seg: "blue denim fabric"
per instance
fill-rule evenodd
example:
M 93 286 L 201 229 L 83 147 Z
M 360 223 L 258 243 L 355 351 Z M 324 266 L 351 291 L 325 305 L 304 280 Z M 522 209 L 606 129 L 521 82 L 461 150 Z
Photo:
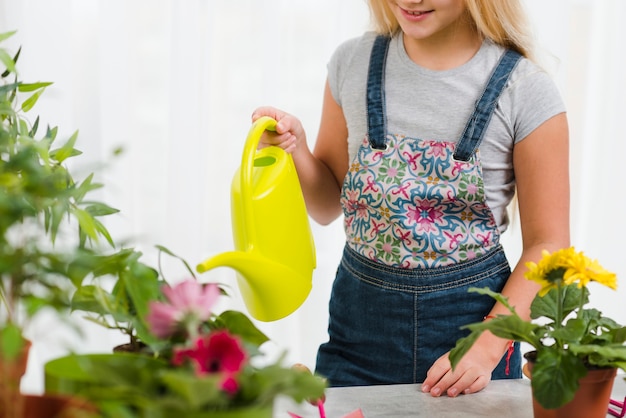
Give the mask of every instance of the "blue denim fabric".
M 454 156 L 455 160 L 468 161 L 477 149 L 482 141 L 485 132 L 504 87 L 509 78 L 511 73 L 521 58 L 520 54 L 512 50 L 507 50 L 503 55 L 493 72 L 481 97 L 477 102 L 473 113 L 467 123 Z
M 452 266 L 426 270 L 416 269 L 410 270 L 391 267 L 371 261 L 346 247 L 333 287 L 330 304 L 329 341 L 320 346 L 317 358 L 316 372 L 328 378 L 330 386 L 347 386 L 381 384 L 416 383 L 422 382 L 434 361 L 453 347 L 458 339 L 468 334 L 468 330 L 459 330 L 462 325 L 483 320 L 495 303 L 491 297 L 468 292 L 468 287 L 486 287 L 500 292 L 510 274 L 510 267 L 501 246 L 479 259 Z M 510 361 L 510 375 L 505 374 L 505 356 L 492 375 L 492 379 L 521 378 L 521 354 L 517 345 Z
M 368 138 L 371 147 L 375 149 L 385 149 L 386 135 L 386 120 L 384 82 L 386 59 L 390 38 L 385 36 L 379 36 L 375 39 L 370 58 L 370 62 L 368 70 L 368 85 L 367 92 L 368 114 Z

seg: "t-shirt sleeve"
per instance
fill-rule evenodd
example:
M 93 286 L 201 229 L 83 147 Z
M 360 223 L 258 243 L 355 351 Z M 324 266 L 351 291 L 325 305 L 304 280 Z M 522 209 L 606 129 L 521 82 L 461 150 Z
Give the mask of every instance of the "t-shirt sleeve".
M 342 101 L 341 92 L 343 84 L 350 73 L 350 66 L 365 50 L 369 51 L 367 42 L 373 40 L 376 34 L 367 33 L 362 36 L 350 39 L 345 41 L 339 45 L 332 55 L 327 66 L 328 74 L 328 81 L 332 96 L 339 105 L 342 106 Z
M 519 64 L 524 64 L 511 84 L 510 95 L 512 114 L 512 122 L 514 133 L 515 143 L 520 142 L 546 121 L 555 116 L 566 111 L 566 108 L 558 88 L 550 75 L 531 62 L 525 61 Z

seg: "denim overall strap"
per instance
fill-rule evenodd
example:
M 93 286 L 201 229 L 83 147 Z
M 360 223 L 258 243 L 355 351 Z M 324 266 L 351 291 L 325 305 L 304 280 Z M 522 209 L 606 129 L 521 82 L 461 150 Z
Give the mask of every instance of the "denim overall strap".
M 508 49 L 501 58 L 499 63 L 493 72 L 485 88 L 481 97 L 477 102 L 473 113 L 467 123 L 462 136 L 458 143 L 454 156 L 454 159 L 458 161 L 468 161 L 471 156 L 478 148 L 482 140 L 499 98 L 510 75 L 521 57 L 519 53 Z
M 385 66 L 388 47 L 391 38 L 380 34 L 375 40 L 371 53 L 368 72 L 367 93 L 368 136 L 370 145 L 373 149 L 382 150 L 386 148 L 385 141 L 386 133 L 386 120 L 384 88 Z

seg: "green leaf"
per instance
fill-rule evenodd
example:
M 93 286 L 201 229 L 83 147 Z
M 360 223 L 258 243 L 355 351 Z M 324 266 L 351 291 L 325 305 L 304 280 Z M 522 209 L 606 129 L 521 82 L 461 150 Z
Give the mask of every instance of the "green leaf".
M 92 285 L 86 285 L 78 288 L 74 294 L 71 301 L 71 308 L 73 312 L 77 310 L 91 312 L 104 316 L 110 313 L 113 306 L 115 306 L 115 301 L 112 295 L 106 292 L 102 288 Z
M 569 319 L 564 327 L 557 328 L 552 332 L 552 337 L 560 341 L 565 343 L 578 342 L 587 334 L 588 326 L 588 321 L 583 318 L 573 318 Z
M 81 153 L 78 151 L 76 151 L 74 147 L 78 137 L 78 131 L 73 133 L 73 134 L 64 145 L 60 148 L 51 152 L 51 156 L 57 160 L 60 163 L 64 162 L 68 158 L 78 154 L 74 153 L 76 152 Z
M 6 77 L 7 76 L 11 73 L 15 73 L 16 72 L 15 63 L 13 59 L 5 50 L 1 49 L 0 50 L 0 61 L 6 68 L 6 70 L 2 73 L 2 77 Z
M 482 331 L 477 331 L 470 333 L 468 336 L 458 339 L 455 346 L 450 352 L 449 355 L 449 359 L 451 363 L 452 369 L 453 371 L 460 361 L 471 348 L 476 341 L 482 333 Z
M 158 393 L 158 383 L 153 375 L 168 365 L 164 361 L 144 355 L 132 354 L 107 354 L 109 355 L 79 356 L 70 356 L 64 359 L 66 368 L 73 366 L 76 372 L 90 377 L 88 382 L 96 382 L 102 390 L 107 386 L 115 387 L 137 395 L 154 396 Z
M 51 237 L 51 241 L 54 243 L 56 240 L 57 233 L 61 223 L 67 214 L 69 209 L 69 205 L 65 202 L 61 201 L 57 201 L 50 209 L 51 210 L 46 212 L 46 229 L 50 231 Z
M 130 323 L 135 332 L 136 338 L 143 343 L 149 346 L 153 352 L 158 353 L 162 351 L 166 347 L 169 345 L 169 342 L 161 340 L 152 334 L 146 322 L 135 316 L 130 319 Z
M 560 407 L 572 400 L 579 386 L 578 380 L 586 375 L 587 369 L 579 358 L 570 351 L 547 349 L 538 351 L 537 359 L 532 368 L 532 375 L 531 384 L 534 398 L 546 409 L 552 409 Z
M 227 310 L 220 314 L 215 320 L 218 327 L 224 327 L 232 334 L 239 336 L 246 342 L 259 346 L 270 340 L 264 333 L 260 331 L 246 315 L 239 311 Z
M 493 291 L 487 287 L 479 288 L 472 287 L 467 290 L 471 293 L 476 293 L 489 296 L 499 302 L 508 309 L 511 313 L 516 314 L 515 308 L 510 305 L 507 298 L 501 294 Z
M 52 82 L 39 82 L 35 83 L 19 83 L 18 90 L 20 92 L 30 92 L 45 88 L 53 84 Z
M 20 328 L 14 324 L 10 323 L 3 327 L 5 328 L 0 328 L 0 357 L 7 360 L 12 360 L 17 358 L 25 344 L 24 339 L 22 336 Z
M 572 344 L 567 349 L 580 358 L 588 357 L 589 363 L 595 366 L 604 367 L 610 366 L 615 368 L 614 364 L 618 362 L 626 362 L 626 346 L 621 344 L 601 345 L 594 345 L 588 344 L 584 345 Z
M 613 337 L 612 341 L 616 343 L 624 343 L 626 340 L 626 326 L 622 327 L 620 327 L 616 329 L 612 329 L 611 333 Z
M 528 343 L 536 348 L 541 346 L 541 342 L 538 334 L 542 327 L 538 325 L 522 320 L 516 313 L 511 315 L 499 315 L 495 318 L 485 321 L 469 324 L 461 328 L 472 331 L 469 335 L 458 340 L 455 346 L 450 353 L 450 361 L 454 369 L 461 359 L 469 350 L 481 334 L 485 331 L 489 331 L 500 338 Z
M 38 115 L 30 131 L 29 132 L 29 136 L 34 138 L 38 129 L 40 119 Z
M 305 371 L 282 367 L 279 363 L 260 369 L 255 369 L 253 375 L 249 377 L 251 380 L 241 387 L 241 397 L 259 405 L 271 405 L 274 399 L 278 395 L 284 395 L 290 397 L 298 403 L 308 399 L 319 399 L 323 396 L 326 383 L 324 379 Z
M 129 248 L 126 248 L 112 254 L 103 256 L 96 256 L 93 261 L 88 259 L 83 260 L 86 268 L 93 269 L 93 273 L 94 277 L 98 277 L 108 275 L 113 275 L 117 276 L 128 269 L 131 264 L 135 262 L 140 258 L 142 253 Z
M 113 214 L 119 213 L 119 210 L 111 207 L 103 203 L 96 202 L 92 202 L 87 206 L 84 209 L 94 217 L 105 216 Z
M 98 241 L 98 237 L 97 230 L 93 217 L 86 211 L 80 208 L 72 207 L 71 212 L 77 220 L 79 224 L 81 230 L 89 237 L 95 241 Z
M 547 294 L 542 297 L 535 297 L 531 305 L 531 319 L 537 319 L 543 317 L 556 321 L 557 303 L 557 289 L 551 289 Z M 581 298 L 584 304 L 588 303 L 588 298 L 589 294 L 588 290 L 584 287 L 580 289 L 575 285 L 569 285 L 561 288 L 563 295 L 563 317 L 565 317 L 576 309 L 581 306 Z
M 48 125 L 45 136 L 44 138 L 49 140 L 50 143 L 53 143 L 56 138 L 58 131 L 58 127 L 54 127 L 52 128 L 49 126 Z
M 94 218 L 94 221 L 97 232 L 99 235 L 104 237 L 111 247 L 115 247 L 115 243 L 112 238 L 107 228 L 98 220 Z
M 142 323 L 147 327 L 146 317 L 149 311 L 149 302 L 159 299 L 161 292 L 160 288 L 162 283 L 159 279 L 158 274 L 154 269 L 144 264 L 138 262 L 131 265 L 129 271 L 124 272 L 120 275 L 120 279 L 130 298 L 133 306 L 136 311 L 137 316 Z
M 22 103 L 21 109 L 23 112 L 27 112 L 32 109 L 44 91 L 44 89 L 41 89 L 36 91 Z
M 128 405 L 125 405 L 123 399 L 117 396 L 117 399 L 102 401 L 98 402 L 98 408 L 102 414 L 102 418 L 137 418 L 136 411 L 133 411 L 133 408 Z
M 88 193 L 94 190 L 98 189 L 102 187 L 102 185 L 97 183 L 92 183 L 94 175 L 92 172 L 90 175 L 86 177 L 76 189 L 75 199 L 80 203 Z
M 210 375 L 203 377 L 197 377 L 179 369 L 178 371 L 166 371 L 161 374 L 161 381 L 174 393 L 180 395 L 189 406 L 191 410 L 199 410 L 205 404 L 217 405 L 221 404 L 226 405 L 228 401 L 219 388 L 219 384 L 221 377 L 220 375 Z
M 0 42 L 2 42 L 11 37 L 18 31 L 14 30 L 12 31 L 11 31 L 0 33 Z
M 36 315 L 36 313 L 43 309 L 47 308 L 51 308 L 59 311 L 64 309 L 68 307 L 68 305 L 65 301 L 65 295 L 61 295 L 60 298 L 53 294 L 55 291 L 51 291 L 47 296 L 43 298 L 30 295 L 23 296 L 21 301 L 26 312 L 28 317 L 32 317 Z

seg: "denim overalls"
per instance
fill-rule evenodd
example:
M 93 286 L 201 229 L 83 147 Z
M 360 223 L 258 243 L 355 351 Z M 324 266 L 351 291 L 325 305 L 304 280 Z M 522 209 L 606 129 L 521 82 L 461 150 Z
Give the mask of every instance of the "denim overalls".
M 380 35 L 374 42 L 370 60 L 367 89 L 368 133 L 345 177 L 341 197 L 347 241 L 334 283 L 330 302 L 329 341 L 319 347 L 315 372 L 327 377 L 331 386 L 412 383 L 424 382 L 428 370 L 436 359 L 453 348 L 457 340 L 469 332 L 458 329 L 463 325 L 483 320 L 495 302 L 489 297 L 468 292 L 469 287 L 488 287 L 495 291 L 501 291 L 511 271 L 499 240 L 497 225 L 485 199 L 478 148 L 501 93 L 521 55 L 507 50 L 494 71 L 458 143 L 423 140 L 387 132 L 386 125 L 384 84 L 385 62 L 390 38 Z M 518 345 L 509 360 L 510 372 L 505 374 L 505 357 L 491 375 L 493 379 L 521 377 L 521 357 Z

